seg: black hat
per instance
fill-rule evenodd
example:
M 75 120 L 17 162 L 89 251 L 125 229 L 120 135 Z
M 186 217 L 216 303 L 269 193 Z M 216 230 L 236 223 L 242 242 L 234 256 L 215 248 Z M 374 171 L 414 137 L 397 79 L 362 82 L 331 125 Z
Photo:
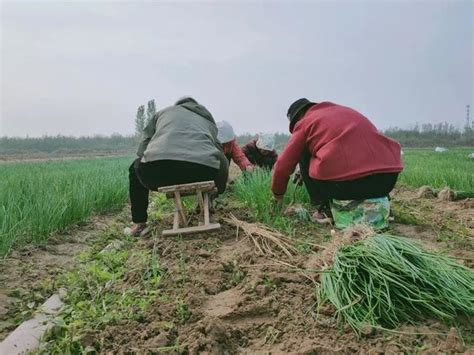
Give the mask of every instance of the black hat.
M 189 96 L 185 96 L 176 101 L 175 106 L 177 106 L 186 103 L 190 102 L 193 103 L 198 104 L 198 102 L 193 98 Z
M 292 103 L 289 108 L 287 114 L 288 120 L 289 118 L 290 124 L 289 128 L 290 134 L 293 130 L 293 128 L 297 121 L 296 119 L 298 114 L 299 113 L 304 109 L 316 103 L 312 102 L 305 98 L 301 98 Z

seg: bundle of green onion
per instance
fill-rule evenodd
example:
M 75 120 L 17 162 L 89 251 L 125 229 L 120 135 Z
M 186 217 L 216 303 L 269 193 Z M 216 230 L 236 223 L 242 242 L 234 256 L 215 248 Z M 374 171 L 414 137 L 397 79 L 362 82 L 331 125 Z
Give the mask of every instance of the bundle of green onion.
M 474 316 L 474 271 L 447 257 L 428 252 L 411 240 L 394 236 L 378 234 L 341 247 L 336 251 L 330 271 L 321 274 L 321 296 L 327 299 L 335 306 L 339 320 L 345 320 L 357 334 L 369 328 L 394 329 L 403 322 L 413 323 L 419 320 L 436 318 L 448 322 L 452 321 L 461 316 Z

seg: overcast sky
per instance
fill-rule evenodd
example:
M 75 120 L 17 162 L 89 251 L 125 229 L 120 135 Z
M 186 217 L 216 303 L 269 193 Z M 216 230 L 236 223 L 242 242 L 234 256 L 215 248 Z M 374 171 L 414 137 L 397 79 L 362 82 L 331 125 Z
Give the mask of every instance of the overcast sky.
M 392 126 L 407 127 L 415 123 L 448 121 L 461 127 L 465 118 L 466 104 L 473 104 L 473 1 L 365 1 L 297 2 L 292 0 L 280 2 L 261 1 L 193 2 L 74 2 L 1 2 L 1 105 L 0 136 L 77 135 L 133 133 L 137 106 L 154 97 L 159 108 L 171 105 L 179 96 L 192 95 L 212 112 L 216 120 L 228 120 L 238 132 L 287 131 L 286 110 L 295 99 L 305 97 L 315 101 L 331 101 L 358 109 L 382 129 Z

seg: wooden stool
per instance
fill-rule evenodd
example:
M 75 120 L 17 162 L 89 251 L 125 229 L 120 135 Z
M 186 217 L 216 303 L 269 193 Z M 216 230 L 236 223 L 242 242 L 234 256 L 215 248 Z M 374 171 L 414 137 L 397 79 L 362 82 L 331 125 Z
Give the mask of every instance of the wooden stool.
M 191 234 L 220 229 L 220 223 L 215 223 L 211 224 L 209 217 L 209 193 L 213 192 L 217 192 L 214 181 L 208 181 L 204 182 L 200 182 L 178 185 L 169 186 L 158 188 L 157 192 L 165 193 L 168 198 L 174 198 L 175 204 L 173 227 L 173 229 L 163 230 L 162 235 L 167 236 L 182 234 Z M 200 207 L 200 216 L 203 220 L 203 225 L 195 226 L 187 227 L 188 223 L 184 209 L 182 204 L 181 197 L 193 195 L 196 194 L 199 207 Z

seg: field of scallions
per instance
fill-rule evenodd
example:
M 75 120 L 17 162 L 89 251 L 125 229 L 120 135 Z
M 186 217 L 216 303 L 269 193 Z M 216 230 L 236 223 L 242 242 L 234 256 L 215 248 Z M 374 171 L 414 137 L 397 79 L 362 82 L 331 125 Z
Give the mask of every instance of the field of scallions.
M 130 163 L 131 158 L 104 158 L 89 160 L 73 160 L 19 163 L 4 163 L 0 165 L 0 257 L 8 253 L 15 245 L 20 246 L 26 243 L 44 243 L 51 233 L 65 230 L 71 226 L 84 221 L 95 213 L 101 213 L 122 207 L 128 197 L 127 174 L 127 168 Z
M 405 171 L 402 173 L 400 181 L 401 182 L 414 187 L 420 187 L 426 185 L 430 186 L 436 189 L 441 189 L 447 186 L 454 190 L 472 192 L 474 192 L 474 159 L 469 158 L 469 154 L 474 153 L 474 147 L 469 148 L 459 148 L 440 153 L 436 152 L 432 149 L 409 149 L 404 151 L 403 159 L 406 165 Z

